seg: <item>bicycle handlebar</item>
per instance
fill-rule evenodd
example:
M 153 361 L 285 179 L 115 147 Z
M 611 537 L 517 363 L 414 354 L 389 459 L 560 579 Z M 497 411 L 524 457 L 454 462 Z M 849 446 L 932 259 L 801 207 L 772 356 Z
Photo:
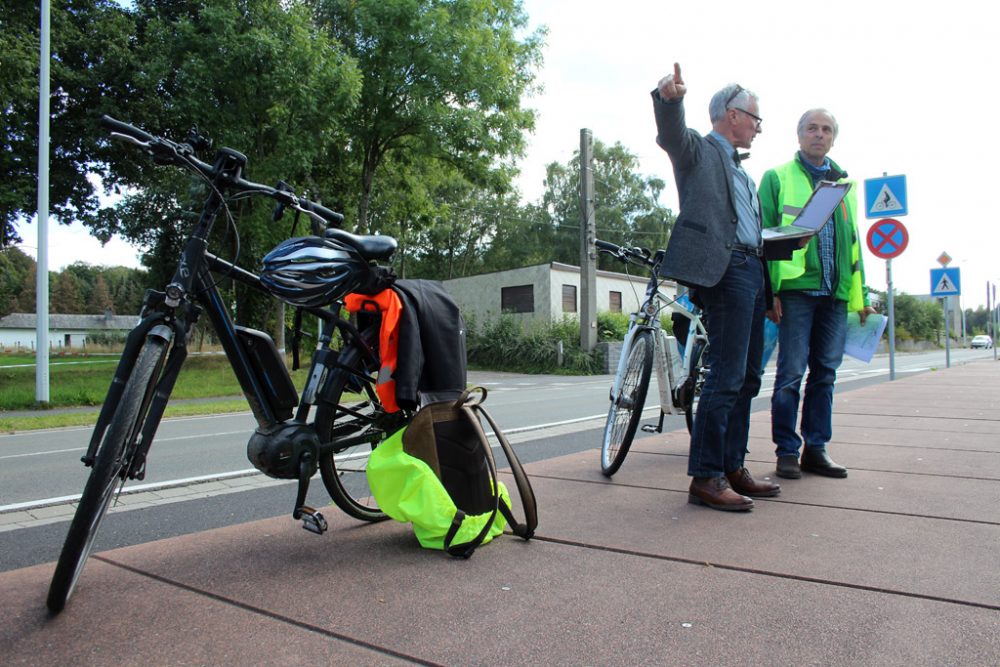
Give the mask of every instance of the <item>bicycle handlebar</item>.
M 177 143 L 165 138 L 152 135 L 128 123 L 104 115 L 99 122 L 111 131 L 113 137 L 117 135 L 143 148 L 160 164 L 170 164 L 195 170 L 214 182 L 220 181 L 225 185 L 241 192 L 257 194 L 269 197 L 284 205 L 321 220 L 329 225 L 340 226 L 344 220 L 344 216 L 320 204 L 298 196 L 289 190 L 276 188 L 244 179 L 240 176 L 228 173 L 197 158 L 192 147 L 185 143 Z
M 648 249 L 639 247 L 635 247 L 629 248 L 595 238 L 594 244 L 600 251 L 611 255 L 623 263 L 632 263 L 654 268 L 657 262 L 652 258 Z

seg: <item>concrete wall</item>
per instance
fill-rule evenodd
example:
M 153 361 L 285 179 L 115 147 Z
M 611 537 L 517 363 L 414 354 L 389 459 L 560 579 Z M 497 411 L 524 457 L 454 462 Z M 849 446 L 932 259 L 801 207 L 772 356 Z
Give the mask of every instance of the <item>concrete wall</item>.
M 473 317 L 478 321 L 497 319 L 501 313 L 501 288 L 525 285 L 533 285 L 534 313 L 524 313 L 512 314 L 518 318 L 528 320 L 546 313 L 551 313 L 551 296 L 548 264 L 544 264 L 444 281 L 444 286 L 459 305 L 466 318 Z

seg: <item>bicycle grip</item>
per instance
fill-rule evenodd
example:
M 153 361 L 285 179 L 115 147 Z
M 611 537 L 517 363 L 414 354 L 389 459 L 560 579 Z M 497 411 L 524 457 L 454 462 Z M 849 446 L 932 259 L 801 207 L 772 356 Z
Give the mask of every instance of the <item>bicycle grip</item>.
M 599 250 L 615 253 L 619 252 L 619 246 L 609 242 L 597 239 L 595 239 L 594 244 Z
M 100 120 L 101 125 L 117 133 L 132 137 L 144 142 L 149 142 L 154 140 L 154 136 L 142 130 L 122 121 L 113 118 L 107 115 L 103 115 Z

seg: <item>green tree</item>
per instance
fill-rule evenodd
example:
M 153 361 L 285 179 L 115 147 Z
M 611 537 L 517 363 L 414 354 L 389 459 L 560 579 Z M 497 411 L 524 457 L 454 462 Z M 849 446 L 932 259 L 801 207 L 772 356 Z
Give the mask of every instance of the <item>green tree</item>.
M 0 318 L 12 312 L 22 312 L 19 307 L 19 300 L 25 284 L 28 279 L 35 280 L 35 260 L 15 247 L 0 249 Z M 32 289 L 32 300 L 35 291 Z
M 136 25 L 134 56 L 143 65 L 130 83 L 136 99 L 131 120 L 152 132 L 182 140 L 193 126 L 220 146 L 231 146 L 248 156 L 247 178 L 270 184 L 284 179 L 302 193 L 319 164 L 347 142 L 338 119 L 351 109 L 360 89 L 360 75 L 352 59 L 313 23 L 309 7 L 296 0 L 245 0 L 236 4 L 225 0 L 139 0 L 132 15 Z M 169 278 L 184 237 L 206 195 L 206 187 L 174 169 L 157 169 L 133 149 L 127 159 L 115 162 L 111 177 L 116 184 L 140 187 L 100 218 L 99 231 L 103 234 L 118 233 L 151 249 L 145 258 L 154 284 L 162 284 Z M 270 221 L 270 200 L 247 200 L 229 206 L 239 233 L 220 219 L 212 249 L 226 251 L 253 270 L 261 256 L 289 233 L 289 225 Z M 237 319 L 247 323 L 267 316 L 264 302 L 247 290 L 236 289 Z M 319 192 L 309 192 L 311 198 L 321 198 Z
M 938 334 L 943 328 L 943 312 L 941 304 L 936 300 L 930 301 L 906 294 L 898 293 L 894 295 L 894 316 L 896 333 L 898 338 L 939 342 Z M 877 292 L 879 296 L 882 312 L 886 315 L 887 303 L 884 293 Z
M 102 113 L 116 114 L 131 92 L 127 82 L 135 68 L 128 46 L 134 33 L 129 14 L 116 0 L 56 0 L 51 6 L 50 119 L 50 206 L 55 218 L 64 223 L 92 218 L 99 206 L 95 189 L 87 174 L 99 169 L 106 143 L 97 131 L 96 119 Z M 0 139 L 0 171 L 5 185 L 0 191 L 0 248 L 19 240 L 15 222 L 34 216 L 37 206 L 38 105 L 40 23 L 39 2 L 2 2 L 0 8 L 0 103 L 3 109 L 3 133 Z
M 340 183 L 343 192 L 358 191 L 356 229 L 366 232 L 372 230 L 369 214 L 380 168 L 390 156 L 398 166 L 437 159 L 453 166 L 472 184 L 504 188 L 509 172 L 495 169 L 496 163 L 519 155 L 523 148 L 523 132 L 533 127 L 535 113 L 521 106 L 522 97 L 530 91 L 541 56 L 542 30 L 526 34 L 527 17 L 519 0 L 313 0 L 321 24 L 356 60 L 365 77 L 358 105 L 347 112 L 350 135 L 345 173 L 353 180 Z
M 638 174 L 638 158 L 619 143 L 609 146 L 596 139 L 593 146 L 594 213 L 597 237 L 619 244 L 655 249 L 664 247 L 675 219 L 671 211 L 659 204 L 659 198 L 665 185 L 662 179 Z M 551 163 L 546 170 L 545 190 L 539 211 L 543 222 L 553 228 L 551 257 L 557 261 L 578 265 L 582 214 L 580 204 L 580 156 L 578 150 L 568 164 Z M 621 266 L 607 258 L 602 258 L 600 267 L 616 270 Z
M 50 281 L 52 286 L 49 304 L 49 312 L 59 314 L 77 314 L 85 312 L 85 305 L 81 295 L 81 288 L 80 281 L 72 271 L 63 271 L 55 275 L 54 279 L 50 276 Z
M 93 314 L 101 314 L 109 310 L 113 310 L 113 300 L 105 280 L 102 274 L 98 272 L 95 276 L 93 284 L 86 302 L 86 312 Z

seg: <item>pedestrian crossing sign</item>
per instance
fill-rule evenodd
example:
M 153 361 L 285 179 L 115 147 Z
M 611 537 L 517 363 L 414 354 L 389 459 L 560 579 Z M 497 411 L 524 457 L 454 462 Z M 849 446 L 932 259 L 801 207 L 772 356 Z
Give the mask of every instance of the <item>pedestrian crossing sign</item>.
M 937 297 L 960 295 L 960 269 L 956 267 L 954 268 L 947 268 L 931 269 L 930 273 L 931 283 L 931 295 Z
M 870 179 L 865 179 L 865 212 L 867 218 L 873 218 L 894 217 L 906 215 L 908 211 L 905 175 L 896 175 Z

